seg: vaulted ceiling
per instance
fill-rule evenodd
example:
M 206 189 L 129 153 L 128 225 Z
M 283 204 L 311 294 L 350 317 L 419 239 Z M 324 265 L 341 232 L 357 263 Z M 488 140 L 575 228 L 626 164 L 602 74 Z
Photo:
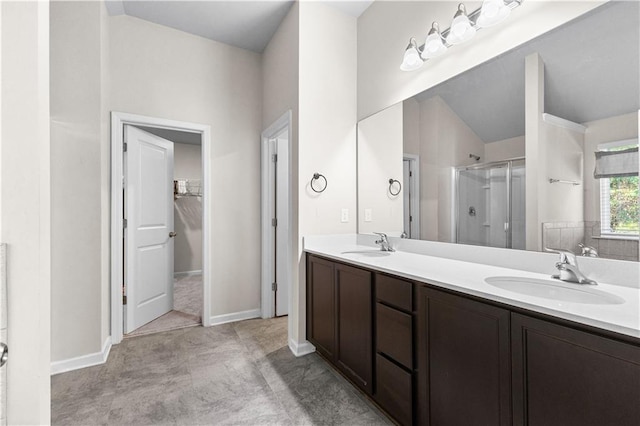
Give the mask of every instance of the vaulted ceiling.
M 262 52 L 293 4 L 293 0 L 248 1 L 243 0 L 227 1 L 211 0 L 207 1 L 117 0 L 105 0 L 110 15 L 120 15 L 124 14 L 197 35 L 234 46 L 258 52 Z M 374 0 L 347 1 L 335 0 L 326 3 L 329 5 L 353 16 L 359 16 Z
M 523 135 L 525 127 L 525 56 L 537 51 L 545 64 L 545 112 L 579 123 L 615 116 L 640 109 L 640 4 L 634 0 L 608 3 L 569 23 L 416 96 L 421 100 L 439 95 L 462 120 L 486 143 Z

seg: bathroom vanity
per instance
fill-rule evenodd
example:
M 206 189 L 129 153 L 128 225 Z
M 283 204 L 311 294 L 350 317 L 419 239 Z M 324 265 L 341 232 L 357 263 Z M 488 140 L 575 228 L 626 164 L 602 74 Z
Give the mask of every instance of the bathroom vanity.
M 305 240 L 307 276 L 307 338 L 321 355 L 400 424 L 443 425 L 637 425 L 640 421 L 640 292 L 637 287 L 600 284 L 589 289 L 596 299 L 574 299 L 560 293 L 560 300 L 522 294 L 487 284 L 488 277 L 546 281 L 549 275 L 523 270 L 401 251 L 390 253 L 381 252 L 373 244 L 349 243 L 346 238 L 315 237 Z M 497 250 L 493 254 L 510 253 Z

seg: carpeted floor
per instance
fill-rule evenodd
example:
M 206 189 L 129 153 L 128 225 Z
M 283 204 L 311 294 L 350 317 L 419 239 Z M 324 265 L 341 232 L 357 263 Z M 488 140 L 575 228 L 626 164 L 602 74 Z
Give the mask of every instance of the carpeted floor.
M 203 295 L 202 274 L 195 275 L 179 276 L 174 279 L 174 309 L 166 314 L 126 335 L 125 337 L 131 337 L 195 326 L 200 325 L 201 321 L 203 301 Z

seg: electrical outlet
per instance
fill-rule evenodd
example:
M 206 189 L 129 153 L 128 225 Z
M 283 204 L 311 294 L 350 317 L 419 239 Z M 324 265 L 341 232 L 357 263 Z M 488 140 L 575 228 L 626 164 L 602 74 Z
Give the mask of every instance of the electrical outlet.
M 365 209 L 364 212 L 364 221 L 367 222 L 371 222 L 372 220 L 372 209 Z
M 343 208 L 341 211 L 341 222 L 343 223 L 347 223 L 349 220 L 349 210 Z

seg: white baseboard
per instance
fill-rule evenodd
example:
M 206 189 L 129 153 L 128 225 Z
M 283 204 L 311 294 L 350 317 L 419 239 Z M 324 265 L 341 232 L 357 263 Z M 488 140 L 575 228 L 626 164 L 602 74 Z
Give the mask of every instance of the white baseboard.
M 227 323 L 239 321 L 249 319 L 260 318 L 262 313 L 260 309 L 251 310 L 232 313 L 214 316 L 210 317 L 209 325 L 219 325 Z
M 107 361 L 112 345 L 111 336 L 108 336 L 103 345 L 102 351 L 60 361 L 51 362 L 51 375 L 54 375 L 75 370 L 97 365 L 103 364 Z
M 293 339 L 289 339 L 289 347 L 291 351 L 296 357 L 300 357 L 315 352 L 316 350 L 315 346 L 310 343 L 311 342 L 306 341 L 299 343 L 295 342 Z
M 191 271 L 186 271 L 178 272 L 174 272 L 174 278 L 176 277 L 180 277 L 196 275 L 200 275 L 202 274 L 202 270 L 193 270 Z

